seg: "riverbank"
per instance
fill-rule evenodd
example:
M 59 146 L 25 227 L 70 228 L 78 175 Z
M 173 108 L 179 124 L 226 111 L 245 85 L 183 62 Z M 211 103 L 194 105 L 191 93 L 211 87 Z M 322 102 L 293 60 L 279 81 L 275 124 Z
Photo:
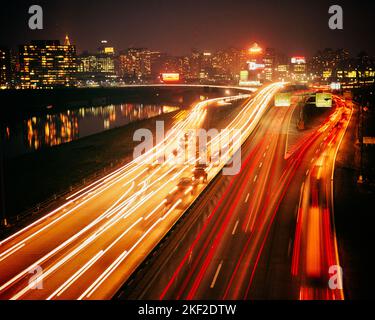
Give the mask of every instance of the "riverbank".
M 0 90 L 0 101 L 2 102 L 0 108 L 0 121 L 6 121 L 9 119 L 19 118 L 26 115 L 48 112 L 56 112 L 68 109 L 91 106 L 100 106 L 112 104 L 119 104 L 125 101 L 129 103 L 134 102 L 140 102 L 146 104 L 159 104 L 164 103 L 182 106 L 190 106 L 201 94 L 208 98 L 227 95 L 227 89 L 207 86 L 198 87 L 180 86 L 140 86 L 138 87 L 95 88 L 68 88 L 49 90 Z M 244 90 L 235 90 L 239 92 L 249 93 Z
M 51 148 L 43 149 L 37 152 L 22 155 L 5 162 L 5 184 L 7 216 L 14 216 L 33 206 L 38 204 L 53 196 L 70 189 L 73 186 L 84 183 L 83 179 L 87 179 L 97 172 L 103 172 L 105 168 L 109 169 L 131 160 L 134 147 L 140 142 L 133 142 L 133 134 L 136 129 L 141 128 L 149 129 L 154 133 L 156 121 L 164 121 L 166 128 L 170 127 L 174 117 L 178 111 L 167 114 L 163 114 L 153 118 L 134 122 L 122 127 L 116 128 Z
M 140 128 L 148 129 L 154 133 L 157 121 L 164 121 L 165 131 L 171 128 L 177 115 L 187 116 L 187 112 L 182 110 L 165 114 L 152 118 L 131 123 L 125 126 L 109 130 L 68 143 L 27 154 L 8 160 L 5 164 L 6 210 L 8 217 L 15 217 L 29 208 L 34 207 L 48 199 L 53 199 L 54 195 L 58 195 L 80 185 L 87 183 L 91 177 L 102 175 L 132 160 L 134 147 L 140 142 L 133 142 L 134 131 Z M 213 106 L 209 108 L 203 127 L 207 129 L 215 128 L 222 129 L 234 118 L 243 102 L 243 100 L 232 105 L 220 106 Z

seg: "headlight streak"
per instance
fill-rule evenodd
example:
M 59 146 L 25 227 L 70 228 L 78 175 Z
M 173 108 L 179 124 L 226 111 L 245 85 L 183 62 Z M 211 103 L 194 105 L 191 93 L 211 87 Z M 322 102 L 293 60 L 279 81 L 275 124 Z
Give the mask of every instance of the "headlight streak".
M 170 174 L 176 169 L 172 166 L 162 175 L 150 183 L 145 184 L 129 198 L 125 199 L 134 187 L 135 182 L 147 169 L 142 170 L 136 177 L 127 182 L 123 186 L 131 183 L 131 187 L 101 215 L 91 223 L 43 257 L 0 287 L 0 291 L 2 291 L 25 275 L 32 267 L 42 263 L 82 235 L 105 218 L 110 219 L 91 236 L 75 249 L 45 272 L 44 277 L 48 276 L 92 242 L 121 219 L 125 219 L 133 213 L 172 181 L 182 176 L 192 165 L 191 161 L 187 161 L 184 166 L 169 179 L 159 187 L 137 200 L 136 198 L 145 193 Z M 246 105 L 230 124 L 228 128 L 236 129 L 240 128 L 241 132 L 236 132 L 235 136 L 243 142 L 251 133 L 264 112 L 274 92 L 279 89 L 279 85 L 272 85 L 260 91 L 258 95 Z M 55 223 L 81 206 L 134 172 L 141 169 L 140 165 L 128 164 L 76 193 L 70 197 L 68 203 L 52 212 L 55 213 L 73 202 L 88 196 L 88 198 L 81 202 L 58 218 L 50 223 Z M 177 125 L 175 130 L 171 130 L 167 136 L 172 138 L 168 143 L 165 138 L 164 150 L 154 148 L 156 153 L 148 152 L 149 159 L 154 159 L 166 149 L 176 143 L 178 136 L 175 131 L 184 132 L 190 122 L 198 126 L 203 120 L 207 111 L 202 113 L 197 111 L 207 105 L 207 100 L 198 104 L 186 120 L 187 126 Z M 148 229 L 142 235 L 130 250 L 125 250 L 115 261 L 110 270 L 102 273 L 101 281 L 90 287 L 90 292 L 86 290 L 89 297 L 109 276 L 121 263 L 153 229 L 157 224 L 166 219 L 171 213 L 183 200 L 179 199 L 168 211 L 164 216 L 160 218 Z M 130 228 L 118 238 L 104 251 L 100 251 L 73 275 L 66 280 L 54 293 L 59 296 L 72 284 L 98 261 L 108 250 L 132 229 Z M 210 165 L 207 170 L 211 177 L 218 173 L 234 151 L 232 145 L 223 156 L 224 161 L 216 168 Z M 141 220 L 147 220 L 165 203 L 164 199 L 145 217 L 138 218 L 137 223 Z M 165 161 L 146 178 L 153 178 L 169 161 Z M 223 140 L 223 135 L 218 135 L 207 144 L 218 145 Z M 29 289 L 25 288 L 11 298 L 17 299 L 22 297 Z M 26 245 L 23 241 L 12 248 L 17 251 L 20 246 Z M 48 224 L 37 232 L 41 232 L 53 224 Z M 30 240 L 36 234 L 32 234 L 24 241 Z M 12 254 L 10 247 L 3 255 L 7 253 Z M 185 195 L 191 191 L 193 187 L 189 187 Z M 1 243 L 5 243 L 12 238 L 8 238 Z M 146 153 L 140 157 L 147 158 Z M 43 218 L 34 223 L 42 222 Z M 25 232 L 26 228 L 17 234 Z M 130 172 L 123 172 L 130 168 Z M 48 297 L 54 298 L 53 294 Z M 115 181 L 111 180 L 115 177 Z

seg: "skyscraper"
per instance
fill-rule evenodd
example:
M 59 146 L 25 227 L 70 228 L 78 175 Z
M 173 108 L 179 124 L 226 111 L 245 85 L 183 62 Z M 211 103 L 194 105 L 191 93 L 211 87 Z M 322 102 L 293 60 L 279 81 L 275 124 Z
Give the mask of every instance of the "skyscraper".
M 59 40 L 53 40 L 33 41 L 27 45 L 21 45 L 19 49 L 20 75 L 21 87 L 34 89 L 43 88 L 70 87 L 75 86 L 75 75 L 77 70 L 76 57 L 76 49 L 74 45 L 71 45 L 68 37 L 66 37 L 64 45 L 61 45 Z
M 327 83 L 331 77 L 333 71 L 338 64 L 343 61 L 349 58 L 349 52 L 343 49 L 334 50 L 330 48 L 325 48 L 324 50 L 320 50 L 312 57 L 309 68 L 312 73 L 316 76 L 317 80 Z
M 4 48 L 0 47 L 0 89 L 5 89 L 9 88 L 11 79 L 11 70 L 10 55 L 10 51 L 6 48 Z
M 144 48 L 130 48 L 122 52 L 121 52 L 118 58 L 119 62 L 119 75 L 122 77 L 129 78 L 134 80 L 147 78 L 151 76 L 151 70 L 152 58 L 157 56 L 157 52 L 152 52 L 148 49 Z
M 307 72 L 307 68 L 306 59 L 304 56 L 293 56 L 295 57 L 291 57 L 290 64 L 290 68 L 292 80 L 299 82 L 303 82 L 306 81 Z
M 271 48 L 266 48 L 264 58 L 263 56 L 264 72 L 264 79 L 267 81 L 273 81 L 274 75 L 275 62 L 276 58 L 276 54 L 275 49 Z

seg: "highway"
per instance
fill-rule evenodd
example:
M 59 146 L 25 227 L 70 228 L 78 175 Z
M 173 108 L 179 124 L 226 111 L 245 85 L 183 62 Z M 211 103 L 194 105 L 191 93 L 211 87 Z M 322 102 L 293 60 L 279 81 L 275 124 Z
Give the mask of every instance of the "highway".
M 291 120 L 295 106 L 287 107 L 273 107 L 266 113 L 251 137 L 244 144 L 242 150 L 242 167 L 240 173 L 233 177 L 220 176 L 210 185 L 201 201 L 193 205 L 187 218 L 178 227 L 155 256 L 119 293 L 118 298 L 123 299 L 303 299 L 344 299 L 342 288 L 332 289 L 328 287 L 330 266 L 339 265 L 334 224 L 334 209 L 331 195 L 335 157 L 351 117 L 352 107 L 335 96 L 335 110 L 317 127 L 290 149 L 287 144 Z
M 192 108 L 190 112 L 176 119 L 176 123 L 163 139 L 145 153 L 128 164 L 67 197 L 65 203 L 32 224 L 0 242 L 0 299 L 110 299 L 181 216 L 207 185 L 202 181 L 194 181 L 194 170 L 196 159 L 185 158 L 180 162 L 175 153 L 183 143 L 190 142 L 190 136 L 185 136 L 188 132 L 200 128 L 207 114 L 207 110 L 212 104 L 225 103 L 230 100 L 247 99 L 241 111 L 226 128 L 238 139 L 239 143 L 228 144 L 226 134 L 221 132 L 206 145 L 213 155 L 224 145 L 225 152 L 220 153 L 220 160 L 207 166 L 208 181 L 212 180 L 236 152 L 241 144 L 245 142 L 258 125 L 275 93 L 283 85 L 276 83 L 259 90 L 252 99 L 245 95 L 213 99 L 200 102 Z M 181 183 L 183 179 L 190 181 L 190 185 L 181 190 Z

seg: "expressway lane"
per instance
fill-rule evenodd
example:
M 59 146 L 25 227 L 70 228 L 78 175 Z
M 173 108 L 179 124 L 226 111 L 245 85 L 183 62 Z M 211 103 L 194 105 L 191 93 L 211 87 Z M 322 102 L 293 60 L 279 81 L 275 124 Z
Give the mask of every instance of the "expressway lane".
M 318 223 L 329 236 L 331 243 L 324 242 L 315 254 L 324 261 L 328 252 L 335 252 L 331 255 L 336 261 L 331 260 L 328 264 L 339 265 L 334 225 L 333 205 L 330 195 L 332 191 L 332 171 L 334 167 L 334 157 L 342 136 L 346 131 L 346 127 L 350 120 L 351 108 L 344 107 L 340 99 L 336 98 L 337 108 L 331 117 L 311 134 L 310 138 L 297 148 L 292 158 L 302 157 L 286 194 L 280 205 L 271 233 L 270 239 L 265 246 L 263 255 L 260 260 L 258 270 L 254 278 L 249 295 L 249 299 L 344 299 L 343 290 L 332 290 L 328 288 L 328 265 L 322 265 L 322 276 L 314 279 L 308 276 L 306 265 L 307 240 L 307 217 L 311 218 L 311 213 L 305 213 L 310 210 L 308 197 L 313 194 L 310 189 L 311 180 L 317 181 L 316 176 L 317 171 L 323 163 L 325 169 L 320 171 L 320 179 L 324 180 L 323 188 L 316 189 L 322 195 L 318 198 L 320 203 L 319 208 L 324 208 L 325 213 L 330 212 L 329 222 L 322 220 Z M 308 244 L 315 247 L 320 240 L 320 235 Z M 300 244 L 301 233 L 303 234 L 302 246 Z M 300 225 L 303 220 L 303 232 Z M 311 175 L 315 176 L 312 180 Z M 304 214 L 302 219 L 302 210 Z
M 302 270 L 297 274 L 292 273 L 293 254 L 298 241 L 293 237 L 299 233 L 296 229 L 297 215 L 301 196 L 300 191 L 310 195 L 301 186 L 309 176 L 317 162 L 322 163 L 321 155 L 331 155 L 324 163 L 331 166 L 324 170 L 327 181 L 331 182 L 331 176 L 327 177 L 334 163 L 334 151 L 339 147 L 338 143 L 350 118 L 348 113 L 350 109 L 339 104 L 334 113 L 290 154 L 286 154 L 286 140 L 293 108 L 271 108 L 262 120 L 254 135 L 247 140 L 242 149 L 243 163 L 240 173 L 232 178 L 220 177 L 205 195 L 200 204 L 193 207 L 190 213 L 192 222 L 187 220 L 184 226 L 176 230 L 174 236 L 177 240 L 171 239 L 146 269 L 122 290 L 119 297 L 123 299 L 337 299 L 343 298 L 342 290 L 333 290 L 327 295 L 327 288 L 321 289 L 306 281 L 307 263 L 302 262 Z M 337 245 L 334 239 L 333 215 L 320 223 L 330 236 L 329 241 L 323 238 L 325 245 L 315 253 L 325 259 L 325 252 L 337 252 Z M 302 255 L 311 250 L 308 246 L 316 248 L 317 237 L 305 236 L 307 243 L 302 246 Z M 322 207 L 327 198 L 320 197 L 319 203 Z M 333 261 L 339 265 L 337 254 Z M 327 227 L 327 220 L 333 221 Z M 323 207 L 331 207 L 330 203 Z M 305 230 L 310 223 L 305 224 Z
M 155 162 L 162 154 L 171 155 L 186 132 L 200 128 L 210 104 L 220 102 L 222 98 L 199 102 L 186 117 L 176 124 L 161 143 L 132 162 L 67 198 L 67 203 L 30 226 L 1 242 L 0 253 L 0 299 L 110 299 L 122 284 L 181 216 L 184 211 L 203 189 L 205 184 L 198 184 L 193 192 L 188 191 L 166 206 L 165 199 L 169 194 L 174 193 L 178 182 L 183 178 L 191 178 L 194 163 L 189 159 L 177 164 L 172 157 L 167 157 L 160 165 Z M 252 100 L 246 102 L 242 110 L 227 128 L 231 129 L 242 128 L 240 140 L 245 140 L 255 127 L 265 111 L 269 101 L 281 84 L 273 84 L 259 91 Z M 208 180 L 213 178 L 235 151 L 232 145 L 223 156 L 218 166 L 209 165 Z M 213 141 L 219 144 L 225 143 L 225 135 L 218 135 Z M 243 99 L 248 96 L 233 96 L 224 99 Z
M 225 293 L 230 298 L 235 298 L 247 291 L 243 281 L 231 281 L 231 277 L 235 272 L 240 275 L 239 279 L 247 275 L 249 270 L 244 262 L 237 266 L 237 261 L 249 258 L 242 252 L 248 239 L 257 234 L 255 241 L 251 241 L 253 255 L 261 248 L 262 240 L 266 235 L 268 224 L 272 222 L 272 209 L 267 212 L 258 209 L 270 202 L 269 195 L 271 191 L 277 187 L 277 178 L 283 176 L 281 160 L 284 156 L 285 146 L 282 142 L 282 137 L 286 135 L 286 131 L 293 108 L 271 108 L 261 121 L 255 132 L 245 143 L 242 148 L 242 156 L 243 160 L 241 172 L 237 176 L 229 177 L 220 175 L 209 193 L 205 195 L 195 212 L 188 214 L 199 216 L 189 232 L 185 230 L 184 236 L 179 239 L 179 244 L 165 250 L 166 254 L 161 256 L 160 260 L 170 262 L 165 264 L 161 275 L 158 271 L 151 281 L 147 276 L 146 288 L 139 285 L 142 289 L 131 287 L 124 292 L 124 298 L 129 294 L 129 298 L 158 298 L 167 299 L 200 298 L 221 299 Z M 212 204 L 210 199 L 215 199 L 216 207 Z M 227 285 L 232 282 L 227 292 Z

